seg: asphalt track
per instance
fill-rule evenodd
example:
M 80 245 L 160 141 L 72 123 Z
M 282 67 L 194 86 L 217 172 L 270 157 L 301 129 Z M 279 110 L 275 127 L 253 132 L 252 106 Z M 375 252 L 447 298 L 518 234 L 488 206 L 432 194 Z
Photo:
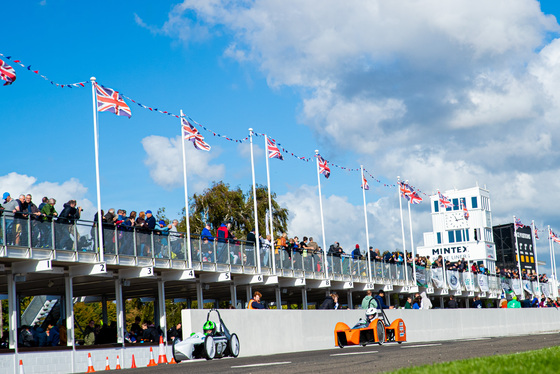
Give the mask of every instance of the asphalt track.
M 325 350 L 252 357 L 215 359 L 210 361 L 204 360 L 195 360 L 181 363 L 177 365 L 161 365 L 154 367 L 137 369 L 133 372 L 152 373 L 233 373 L 237 374 L 262 372 L 283 374 L 296 373 L 372 373 L 392 371 L 399 368 L 478 357 L 514 353 L 560 345 L 560 332 L 524 336 L 491 338 L 486 338 L 431 342 L 376 345 L 354 347 L 336 348 Z M 243 341 L 240 348 L 243 349 Z

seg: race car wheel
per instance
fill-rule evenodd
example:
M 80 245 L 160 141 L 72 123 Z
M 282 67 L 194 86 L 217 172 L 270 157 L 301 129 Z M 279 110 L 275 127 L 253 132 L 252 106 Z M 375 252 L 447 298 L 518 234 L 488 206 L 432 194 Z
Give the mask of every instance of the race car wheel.
M 228 345 L 229 351 L 231 356 L 235 358 L 238 357 L 240 350 L 240 345 L 238 337 L 235 333 L 233 333 L 230 338 Z
M 212 360 L 215 356 L 216 350 L 214 340 L 209 334 L 208 336 L 206 336 L 204 341 L 203 344 L 203 351 L 204 357 L 208 360 Z
M 376 335 L 377 342 L 379 345 L 383 345 L 385 341 L 385 328 L 384 323 L 380 320 L 378 320 L 377 323 L 377 337 Z
M 179 362 L 180 364 L 181 360 L 176 358 L 178 357 L 175 354 L 175 345 L 181 342 L 181 339 L 177 338 L 173 340 L 172 352 L 173 356 L 173 357 L 178 364 Z

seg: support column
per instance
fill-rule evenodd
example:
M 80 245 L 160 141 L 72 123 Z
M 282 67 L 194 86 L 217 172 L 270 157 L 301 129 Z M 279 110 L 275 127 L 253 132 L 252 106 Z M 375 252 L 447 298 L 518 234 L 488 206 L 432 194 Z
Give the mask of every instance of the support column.
M 253 295 L 252 294 L 252 287 L 251 285 L 247 285 L 246 288 L 246 295 L 247 307 L 249 302 L 251 300 Z
M 281 293 L 281 289 L 280 287 L 276 287 L 275 290 L 275 295 L 276 299 L 277 309 L 280 310 L 282 309 Z
M 72 347 L 71 364 L 72 372 L 75 372 L 75 339 L 74 316 L 73 289 L 73 281 L 71 276 L 65 275 L 64 279 L 65 283 L 65 295 L 64 302 L 65 300 L 66 318 L 67 342 L 67 346 Z
M 108 320 L 107 301 L 107 297 L 106 295 L 102 295 L 102 318 L 103 326 L 108 327 Z
M 197 302 L 198 306 L 196 307 L 199 309 L 203 309 L 203 293 L 202 284 L 199 280 L 196 284 Z
M 164 280 L 158 280 L 158 296 L 159 318 L 159 325 L 163 332 L 163 337 L 164 342 L 167 342 L 167 333 L 166 314 L 165 295 L 164 284 Z
M 347 297 L 348 307 L 349 309 L 353 309 L 353 302 L 352 295 L 352 291 L 348 291 L 347 293 Z
M 14 274 L 10 274 L 7 276 L 8 296 L 8 306 L 9 310 L 8 314 L 9 328 L 9 349 L 17 349 L 17 318 L 16 287 L 16 283 L 14 280 Z
M 230 286 L 230 301 L 232 306 L 236 308 L 237 308 L 237 287 L 236 285 L 232 283 Z
M 308 309 L 307 300 L 307 291 L 305 287 L 302 287 L 302 308 L 303 310 L 307 310 Z
M 442 296 L 440 296 L 440 308 L 443 309 L 444 309 L 444 297 Z
M 117 343 L 122 344 L 124 343 L 124 333 L 126 322 L 124 316 L 124 310 L 123 306 L 124 302 L 123 300 L 122 285 L 122 280 L 119 278 L 115 280 L 115 296 L 116 312 L 117 334 Z

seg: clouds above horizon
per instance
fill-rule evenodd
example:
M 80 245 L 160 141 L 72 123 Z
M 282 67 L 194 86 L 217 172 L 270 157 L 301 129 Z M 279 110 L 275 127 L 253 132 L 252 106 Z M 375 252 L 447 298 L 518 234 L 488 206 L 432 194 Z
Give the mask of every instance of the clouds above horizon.
M 555 209 L 548 201 L 553 191 L 560 187 L 560 153 L 554 145 L 560 138 L 557 120 L 560 110 L 560 72 L 557 68 L 560 58 L 560 27 L 555 17 L 542 13 L 539 2 L 531 0 L 390 1 L 316 1 L 274 0 L 268 1 L 186 0 L 172 9 L 164 25 L 156 31 L 186 45 L 213 37 L 226 41 L 222 56 L 259 70 L 272 89 L 289 87 L 300 95 L 298 120 L 313 130 L 314 136 L 323 144 L 324 157 L 338 163 L 342 153 L 355 153 L 360 162 L 366 159 L 377 175 L 403 176 L 429 194 L 439 189 L 466 188 L 478 183 L 491 189 L 494 221 L 511 220 L 512 212 L 527 216 L 539 215 L 543 221 L 555 219 Z M 345 205 L 339 201 L 330 201 L 340 207 Z
M 145 164 L 149 169 L 152 180 L 157 184 L 167 189 L 171 189 L 183 185 L 183 172 L 181 136 L 170 138 L 152 135 L 142 139 L 142 144 L 146 154 Z M 194 179 L 190 181 L 191 185 L 190 193 L 198 192 L 209 186 L 212 181 L 221 180 L 225 174 L 225 166 L 222 164 L 211 164 L 211 161 L 220 156 L 220 151 L 218 147 L 213 147 L 211 152 L 196 150 L 189 141 L 185 146 L 186 157 L 187 161 L 187 176 Z

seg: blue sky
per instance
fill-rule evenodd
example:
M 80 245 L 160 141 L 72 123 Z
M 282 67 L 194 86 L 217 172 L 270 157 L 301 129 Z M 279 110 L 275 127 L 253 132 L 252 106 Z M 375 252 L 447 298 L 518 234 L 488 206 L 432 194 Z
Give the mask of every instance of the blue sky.
M 133 1 L 92 3 L 48 0 L 5 4 L 0 52 L 18 59 L 60 84 L 80 82 L 95 76 L 99 82 L 149 106 L 175 113 L 184 112 L 215 132 L 245 139 L 249 127 L 278 139 L 290 151 L 309 158 L 317 148 L 330 161 L 353 169 L 362 164 L 383 183 L 394 184 L 398 174 L 425 192 L 486 185 L 491 192 L 494 224 L 510 223 L 512 215 L 560 229 L 551 191 L 560 186 L 557 116 L 560 112 L 560 96 L 555 93 L 560 77 L 555 68 L 560 55 L 558 5 L 551 1 L 457 1 L 398 2 L 274 1 L 203 1 L 167 2 Z M 4 161 L 0 171 L 0 187 L 14 194 L 32 192 L 37 202 L 42 195 L 54 196 L 60 202 L 74 196 L 86 209 L 84 216 L 91 219 L 96 205 L 91 88 L 58 88 L 16 65 L 17 80 L 12 86 L 0 87 L 0 121 L 4 136 Z M 136 211 L 164 207 L 173 217 L 184 205 L 177 119 L 130 104 L 132 119 L 99 113 L 102 206 Z M 271 160 L 271 183 L 281 202 L 291 210 L 290 235 L 320 237 L 315 165 L 287 156 L 285 161 Z M 332 168 L 331 178 L 322 182 L 328 244 L 338 239 L 348 251 L 356 243 L 365 244 L 359 173 Z M 252 180 L 247 147 L 202 132 L 213 151 L 206 155 L 189 148 L 189 193 L 200 192 L 216 179 L 247 190 Z M 402 248 L 396 191 L 368 178 L 371 188 L 367 195 L 371 245 L 386 249 Z M 416 244 L 422 243 L 422 232 L 432 230 L 427 203 L 414 208 Z M 257 182 L 267 183 L 262 138 L 257 138 Z M 549 252 L 541 242 L 543 256 Z

